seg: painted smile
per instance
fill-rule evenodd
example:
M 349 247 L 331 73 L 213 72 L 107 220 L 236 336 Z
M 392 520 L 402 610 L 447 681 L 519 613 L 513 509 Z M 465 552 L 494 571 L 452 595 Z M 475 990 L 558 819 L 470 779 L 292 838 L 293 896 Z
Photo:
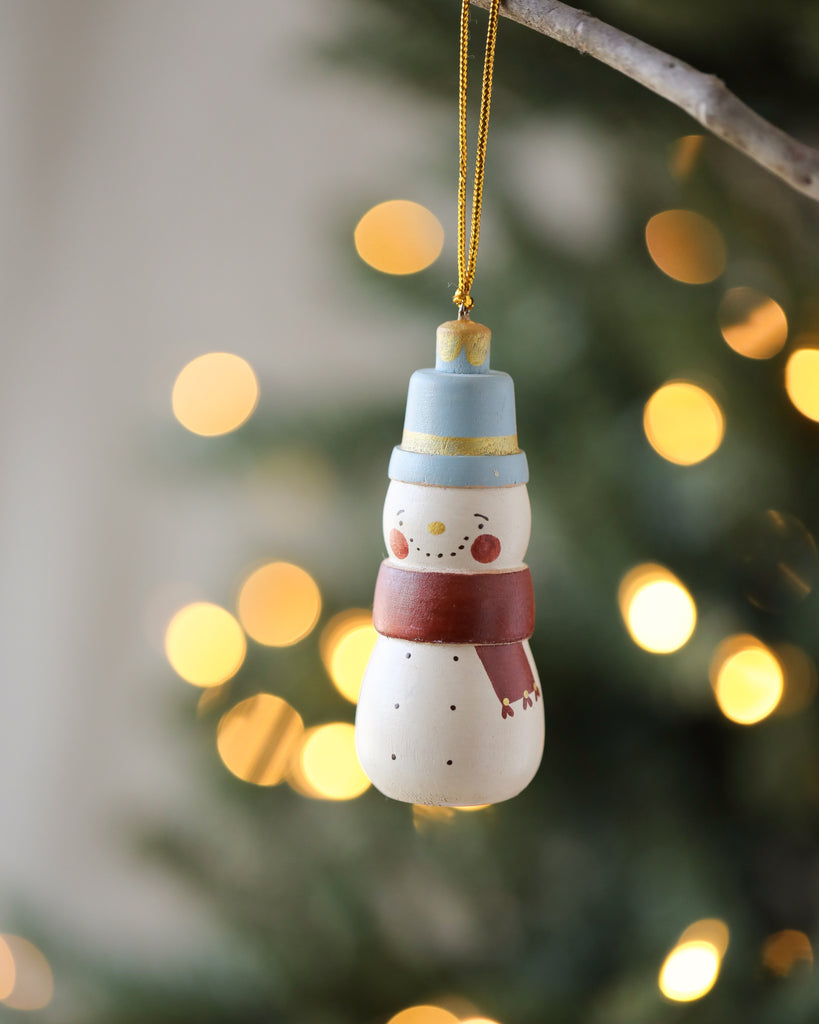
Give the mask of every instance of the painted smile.
M 407 538 L 399 529 L 393 528 L 389 535 L 389 546 L 394 556 L 400 560 L 407 558 L 413 546 L 416 553 L 426 558 L 433 559 L 455 558 L 469 546 L 471 558 L 480 563 L 487 564 L 494 561 L 499 557 L 501 549 L 501 541 L 492 534 L 479 534 L 473 538 L 469 536 L 464 536 L 458 545 L 452 545 L 457 549 L 446 551 L 424 550 L 421 545 L 416 544 L 414 536 Z
M 444 551 L 440 552 L 427 551 L 423 552 L 426 558 L 436 557 L 440 559 L 445 557 L 447 553 Z M 457 546 L 457 550 L 449 551 L 449 557 L 457 557 L 458 551 L 464 551 L 466 544 L 462 543 Z M 462 541 L 469 542 L 470 538 L 465 536 Z M 418 546 L 416 546 L 415 550 L 420 553 L 422 549 Z

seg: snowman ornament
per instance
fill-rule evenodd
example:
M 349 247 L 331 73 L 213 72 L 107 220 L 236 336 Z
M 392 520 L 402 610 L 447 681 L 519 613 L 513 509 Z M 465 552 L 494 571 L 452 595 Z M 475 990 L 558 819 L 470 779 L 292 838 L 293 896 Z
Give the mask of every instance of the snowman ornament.
M 534 628 L 534 601 L 530 572 L 523 563 L 531 527 L 526 456 L 517 447 L 513 382 L 507 374 L 489 370 L 489 329 L 464 318 L 438 327 L 436 369 L 415 371 L 410 382 L 402 444 L 393 451 L 382 526 L 388 553 L 377 578 L 373 617 L 378 636 L 363 679 L 356 717 L 356 744 L 360 763 L 376 788 L 391 798 L 417 804 L 463 806 L 500 802 L 516 795 L 531 781 L 540 764 L 544 742 L 544 717 L 539 680 L 528 642 Z

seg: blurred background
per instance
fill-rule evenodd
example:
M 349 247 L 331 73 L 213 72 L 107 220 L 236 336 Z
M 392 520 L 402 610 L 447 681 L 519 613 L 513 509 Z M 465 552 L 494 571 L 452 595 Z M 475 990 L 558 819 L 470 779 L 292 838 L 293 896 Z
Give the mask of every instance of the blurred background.
M 819 713 L 816 700 L 819 399 L 819 223 L 816 206 L 710 137 L 674 108 L 598 64 L 507 21 L 500 25 L 475 317 L 493 328 L 493 365 L 516 378 L 519 438 L 530 460 L 533 531 L 529 555 L 539 605 L 534 649 L 547 712 L 547 752 L 537 780 L 514 802 L 467 812 L 396 805 L 367 786 L 351 745 L 356 692 L 373 636 L 370 614 L 389 452 L 400 437 L 408 375 L 433 361 L 434 327 L 454 314 L 458 4 L 453 0 L 314 0 L 262 3 L 6 0 L 0 11 L 2 295 L 0 611 L 2 826 L 0 849 L 0 1017 L 81 1024 L 165 1021 L 351 1024 L 768 1022 L 786 1024 L 819 1020 L 813 960 L 819 913 Z M 805 142 L 818 145 L 819 8 L 809 0 L 749 6 L 736 0 L 596 0 L 592 13 L 721 78 L 754 108 Z M 472 13 L 472 148 L 486 13 Z

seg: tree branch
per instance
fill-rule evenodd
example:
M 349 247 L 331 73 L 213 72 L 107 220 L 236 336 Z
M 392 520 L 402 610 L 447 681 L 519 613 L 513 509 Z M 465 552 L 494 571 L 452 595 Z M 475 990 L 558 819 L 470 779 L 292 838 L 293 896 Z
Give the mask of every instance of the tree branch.
M 802 193 L 819 202 L 819 152 L 793 138 L 760 116 L 729 91 L 719 78 L 701 72 L 681 61 L 583 12 L 556 0 L 503 0 L 501 10 L 506 17 L 601 61 L 681 108 L 713 134 L 728 143 Z M 471 0 L 477 6 L 487 9 L 490 0 Z

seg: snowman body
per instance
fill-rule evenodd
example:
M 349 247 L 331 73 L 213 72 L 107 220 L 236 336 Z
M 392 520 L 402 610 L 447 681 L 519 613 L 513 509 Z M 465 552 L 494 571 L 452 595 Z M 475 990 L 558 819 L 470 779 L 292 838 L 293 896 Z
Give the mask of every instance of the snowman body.
M 379 635 L 363 680 L 356 717 L 356 741 L 360 763 L 376 787 L 387 796 L 412 803 L 463 806 L 498 802 L 515 796 L 531 781 L 540 763 L 544 741 L 544 715 L 537 672 L 528 643 L 534 612 L 529 574 L 522 561 L 529 539 L 531 514 L 525 485 L 486 487 L 441 487 L 393 480 L 386 496 L 383 524 L 389 554 L 378 577 L 374 618 Z

